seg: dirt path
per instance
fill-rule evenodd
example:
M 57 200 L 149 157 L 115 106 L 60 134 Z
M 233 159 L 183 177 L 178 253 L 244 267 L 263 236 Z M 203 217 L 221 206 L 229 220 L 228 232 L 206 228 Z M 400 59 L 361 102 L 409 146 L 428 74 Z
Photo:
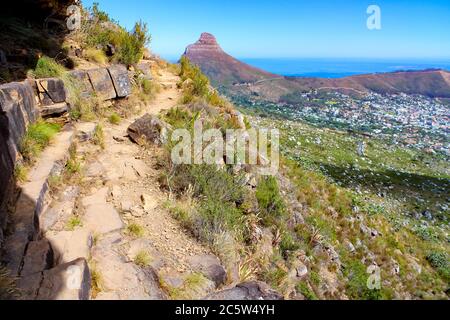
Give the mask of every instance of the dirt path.
M 162 299 L 167 297 L 160 287 L 161 281 L 173 288 L 183 287 L 185 278 L 193 274 L 195 261 L 201 261 L 205 255 L 212 255 L 209 250 L 185 232 L 164 206 L 168 197 L 159 189 L 157 180 L 160 173 L 155 169 L 158 148 L 143 149 L 126 138 L 128 126 L 142 115 L 121 121 L 120 125 L 104 124 L 104 150 L 89 143 L 79 146 L 79 153 L 87 159 L 84 168 L 83 185 L 76 200 L 76 213 L 80 218 L 81 225 L 76 226 L 73 231 L 61 230 L 61 226 L 67 225 L 67 216 L 65 222 L 57 224 L 60 228 L 50 228 L 46 236 L 63 252 L 61 260 L 68 260 L 77 256 L 84 255 L 89 259 L 94 280 L 100 290 L 93 295 L 97 299 Z M 159 79 L 162 89 L 156 98 L 142 113 L 158 114 L 161 110 L 168 109 L 176 105 L 180 97 L 180 92 L 177 86 L 179 78 L 163 70 Z M 191 298 L 200 298 L 215 289 L 209 281 Z M 141 234 L 137 235 L 129 232 L 130 226 L 140 229 Z M 93 242 L 88 250 L 84 244 Z M 86 240 L 88 236 L 92 241 Z

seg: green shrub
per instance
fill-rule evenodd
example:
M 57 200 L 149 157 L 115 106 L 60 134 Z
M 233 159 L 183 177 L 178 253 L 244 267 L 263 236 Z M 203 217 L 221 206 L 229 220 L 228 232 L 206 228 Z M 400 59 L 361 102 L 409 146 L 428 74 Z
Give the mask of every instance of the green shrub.
M 90 48 L 88 49 L 86 49 L 83 53 L 84 57 L 89 61 L 94 62 L 105 65 L 106 64 L 108 63 L 108 59 L 104 51 L 98 49 Z
M 214 235 L 223 231 L 229 231 L 238 237 L 242 236 L 244 228 L 243 218 L 244 214 L 238 205 L 243 202 L 244 191 L 239 180 L 227 172 L 210 165 L 181 165 L 176 167 L 170 183 L 171 189 L 181 195 L 187 190 L 192 190 L 193 195 L 200 200 L 196 212 L 191 216 L 187 216 L 185 212 L 176 212 L 183 220 L 183 222 L 195 235 L 208 241 L 213 241 Z
M 61 129 L 60 125 L 46 122 L 40 120 L 34 124 L 30 125 L 27 132 L 23 138 L 20 146 L 20 150 L 22 155 L 26 161 L 30 162 L 41 153 L 44 148 L 49 144 L 51 140 Z
M 81 227 L 83 224 L 81 218 L 77 216 L 72 216 L 68 221 L 66 225 L 66 229 L 69 231 L 74 231 L 77 227 Z
M 155 82 L 149 79 L 143 78 L 138 78 L 138 82 L 137 80 L 139 90 L 138 95 L 141 100 L 145 102 L 149 102 L 153 100 L 160 91 L 161 89 L 158 83 Z
M 280 245 L 280 250 L 282 255 L 284 256 L 289 252 L 293 252 L 299 249 L 300 247 L 296 241 L 291 233 L 287 231 L 286 231 L 282 233 Z
M 181 68 L 180 76 L 183 82 L 188 79 L 192 80 L 192 84 L 185 88 L 183 102 L 187 103 L 192 101 L 192 99 L 186 99 L 193 96 L 207 98 L 210 92 L 209 85 L 209 80 L 206 75 L 204 75 L 199 67 L 192 64 L 187 57 L 183 56 L 180 61 Z M 217 102 L 216 96 L 210 99 L 216 99 L 215 102 Z
M 109 122 L 112 124 L 116 125 L 120 124 L 121 120 L 120 114 L 119 116 L 117 113 L 112 113 L 109 118 Z
M 427 259 L 431 266 L 438 271 L 438 272 L 442 277 L 445 281 L 449 282 L 450 280 L 450 267 L 449 263 L 448 256 L 445 252 L 434 251 L 427 255 Z
M 141 250 L 143 251 L 138 252 L 134 259 L 134 263 L 138 266 L 144 268 L 149 266 L 151 262 L 151 257 L 147 251 Z
M 37 78 L 60 78 L 65 74 L 66 70 L 63 66 L 59 64 L 53 59 L 46 56 L 44 56 L 38 59 L 35 69 L 34 68 L 33 75 Z
M 151 38 L 148 32 L 147 24 L 141 21 L 136 23 L 132 32 L 127 32 L 125 31 L 119 32 L 118 37 L 116 41 L 118 51 L 116 55 L 116 59 L 121 62 L 125 64 L 130 65 L 134 64 L 138 62 L 142 59 L 144 52 L 145 46 L 150 42 Z
M 98 146 L 99 146 L 103 149 L 105 148 L 104 133 L 102 124 L 98 124 L 95 129 L 93 139 L 93 143 Z
M 261 209 L 262 217 L 265 223 L 268 224 L 275 219 L 283 217 L 286 215 L 286 209 L 285 204 L 280 193 L 278 183 L 275 177 L 269 176 L 261 179 L 257 187 L 256 192 L 256 196 L 260 209 Z
M 126 232 L 130 235 L 136 238 L 141 238 L 144 236 L 145 232 L 145 231 L 144 227 L 136 223 L 130 223 L 127 227 Z
M 306 300 L 318 300 L 318 299 L 315 293 L 310 288 L 307 283 L 303 282 L 297 283 L 296 290 L 304 296 Z
M 120 26 L 115 22 L 110 20 L 109 16 L 104 12 L 99 9 L 98 4 L 95 4 L 91 10 L 91 14 L 95 19 L 84 19 L 82 29 L 83 32 L 81 41 L 84 43 L 84 47 L 92 48 L 96 48 L 100 47 L 105 48 L 109 45 L 113 45 L 116 49 L 113 59 L 116 61 L 129 65 L 137 63 L 143 56 L 145 47 L 151 40 L 147 25 L 141 21 L 136 23 L 132 31 L 129 32 Z M 110 22 L 114 24 L 114 26 L 106 25 L 103 22 Z
M 362 263 L 358 260 L 352 260 L 347 263 L 345 270 L 345 274 L 348 279 L 346 292 L 349 298 L 359 300 L 378 300 L 383 299 L 382 292 L 381 290 L 373 290 L 369 289 L 367 284 L 369 276 L 367 272 L 367 267 Z
M 20 163 L 15 166 L 14 175 L 15 179 L 20 182 L 24 182 L 27 180 L 28 172 L 28 168 L 22 164 L 21 165 Z
M 100 22 L 106 22 L 110 21 L 109 15 L 105 12 L 101 10 L 100 11 L 99 4 L 96 2 L 94 2 L 91 11 L 94 18 L 95 19 Z

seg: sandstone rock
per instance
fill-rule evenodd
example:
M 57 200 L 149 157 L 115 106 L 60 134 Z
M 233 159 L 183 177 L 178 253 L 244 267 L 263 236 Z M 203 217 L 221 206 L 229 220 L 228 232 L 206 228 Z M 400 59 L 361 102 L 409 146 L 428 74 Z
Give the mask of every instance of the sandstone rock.
M 21 276 L 29 276 L 49 269 L 53 267 L 54 263 L 54 253 L 53 249 L 48 240 L 43 240 L 29 242 L 27 249 L 26 254 L 24 258 L 23 265 L 21 272 Z
M 83 219 L 83 225 L 89 230 L 94 233 L 103 234 L 113 232 L 122 229 L 124 225 L 118 213 L 112 205 L 108 204 L 95 204 L 87 207 L 86 212 Z
M 132 165 L 131 166 L 136 172 L 140 177 L 146 177 L 148 172 L 148 167 L 142 160 L 134 159 L 131 161 L 128 162 Z
M 62 103 L 66 101 L 67 97 L 66 89 L 65 88 L 64 83 L 61 79 L 55 78 L 50 78 L 46 79 L 40 79 L 36 80 L 36 84 L 40 101 L 42 105 L 46 106 L 58 103 Z
M 108 70 L 111 76 L 112 80 L 117 96 L 117 97 L 121 98 L 126 97 L 131 94 L 131 85 L 128 74 L 127 68 L 123 65 L 116 65 L 108 67 Z
M 90 296 L 91 279 L 87 261 L 83 257 L 72 262 L 58 266 L 50 270 L 44 271 L 42 283 L 40 287 L 37 299 L 40 300 L 88 300 Z
M 150 267 L 144 269 L 136 266 L 132 263 L 130 263 L 123 258 L 122 254 L 118 253 L 122 244 L 123 239 L 120 233 L 116 232 L 102 237 L 94 248 L 92 254 L 92 258 L 96 261 L 97 267 L 102 273 L 102 284 L 104 291 L 117 293 L 118 299 L 125 300 L 137 299 L 142 300 L 157 299 L 155 300 L 165 299 L 165 295 L 159 287 L 159 280 L 154 270 Z
M 91 141 L 94 136 L 97 125 L 96 123 L 82 123 L 77 125 L 76 129 L 77 133 L 77 139 L 81 142 Z
M 10 83 L 0 86 L 0 108 L 1 126 L 2 124 L 1 132 L 8 148 L 9 157 L 15 163 L 19 158 L 19 146 L 29 124 L 34 122 L 37 118 L 37 113 L 35 107 L 35 102 L 34 93 L 31 84 L 26 81 L 21 83 Z
M 138 253 L 144 251 L 148 253 L 150 257 L 150 266 L 155 270 L 160 270 L 164 266 L 164 262 L 160 253 L 155 249 L 153 244 L 150 240 L 146 239 L 137 239 L 129 242 L 125 247 L 127 247 L 126 253 L 128 261 L 132 262 Z
M 227 278 L 227 274 L 224 268 L 217 257 L 210 255 L 203 255 L 199 256 L 188 257 L 188 261 L 191 265 L 194 271 L 196 271 L 202 274 L 206 277 L 214 282 L 216 287 L 218 287 L 222 285 L 226 282 Z
M 78 258 L 83 258 L 87 260 L 89 259 L 91 246 L 92 248 L 93 240 L 92 235 L 90 231 L 85 229 L 78 229 L 73 231 L 51 232 L 46 234 L 46 237 L 51 244 L 54 249 L 54 261 L 56 265 L 61 264 L 67 263 L 74 260 Z
M 57 117 L 61 116 L 69 111 L 69 106 L 64 101 L 63 103 L 59 103 L 42 107 L 40 109 L 41 116 L 44 118 Z
M 143 60 L 141 61 L 135 65 L 136 70 L 140 71 L 145 77 L 147 79 L 151 80 L 152 78 L 151 65 L 152 67 L 151 61 Z
M 97 191 L 93 194 L 90 196 L 86 197 L 82 199 L 82 203 L 84 207 L 89 207 L 87 206 L 102 204 L 106 204 L 106 201 L 108 193 L 108 188 L 106 187 Z
M 35 300 L 37 297 L 42 280 L 42 276 L 43 276 L 41 272 L 39 272 L 28 276 L 24 276 L 19 278 L 16 284 L 18 290 L 19 289 L 20 291 L 20 295 L 19 299 L 22 300 Z
M 79 192 L 79 187 L 68 187 L 62 194 L 61 198 L 57 201 L 52 202 L 49 208 L 42 213 L 39 217 L 40 230 L 44 233 L 52 229 L 61 230 L 65 227 L 65 224 L 68 219 L 73 213 L 75 206 L 75 199 Z
M 151 195 L 146 194 L 142 194 L 141 197 L 142 202 L 144 211 L 149 212 L 153 210 L 157 207 L 157 201 L 155 201 L 154 197 L 149 196 Z
M 103 175 L 105 171 L 105 169 L 103 165 L 99 162 L 96 161 L 96 162 L 91 163 L 87 168 L 86 173 L 86 177 L 91 177 L 89 178 L 95 177 L 99 177 Z
M 78 85 L 80 86 L 81 96 L 85 98 L 92 96 L 94 92 L 94 90 L 90 81 L 87 71 L 83 70 L 73 70 L 75 71 L 70 71 L 70 75 L 77 80 Z
M 131 212 L 133 207 L 133 202 L 129 200 L 125 200 L 121 202 L 121 207 L 122 211 L 127 212 Z
M 127 131 L 132 141 L 138 144 L 142 142 L 142 139 L 146 140 L 151 143 L 158 145 L 162 145 L 166 143 L 168 139 L 168 134 L 171 129 L 170 125 L 169 125 L 158 118 L 149 114 L 146 114 L 141 118 L 137 120 L 132 124 L 129 127 Z
M 113 185 L 112 188 L 111 195 L 114 199 L 115 200 L 119 200 L 122 196 L 123 195 L 121 187 L 117 185 Z
M 356 249 L 354 245 L 348 240 L 347 239 L 344 243 L 345 246 L 350 253 L 352 253 L 356 251 Z
M 116 93 L 110 74 L 106 68 L 100 68 L 96 69 L 88 70 L 87 72 L 95 92 L 98 96 L 104 100 L 108 100 L 112 99 L 116 97 Z
M 283 300 L 283 296 L 277 292 L 273 290 L 266 283 L 255 281 L 240 284 L 233 288 L 215 293 L 210 295 L 205 298 L 207 300 L 226 300 L 230 301 L 247 300 L 252 300 L 256 301 L 263 300 Z
M 297 278 L 301 278 L 305 277 L 308 273 L 308 268 L 303 263 L 299 262 L 298 261 L 298 265 L 296 269 L 296 276 Z

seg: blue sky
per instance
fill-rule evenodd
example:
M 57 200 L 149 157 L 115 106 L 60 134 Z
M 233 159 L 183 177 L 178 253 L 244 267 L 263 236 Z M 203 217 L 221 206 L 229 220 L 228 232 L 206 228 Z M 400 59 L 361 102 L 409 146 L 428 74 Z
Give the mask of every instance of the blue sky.
M 316 0 L 282 0 L 278 1 L 258 0 L 208 0 L 96 0 L 102 9 L 129 29 L 140 19 L 148 23 L 153 39 L 150 47 L 155 52 L 166 58 L 172 59 L 180 56 L 187 45 L 196 41 L 201 32 L 209 32 L 214 34 L 225 51 L 239 58 L 361 58 L 402 59 L 409 58 L 450 60 L 450 0 Z M 381 9 L 382 17 L 382 30 L 367 30 L 366 23 L 368 17 L 366 10 L 370 4 L 377 4 Z M 91 6 L 94 0 L 83 0 L 84 6 Z

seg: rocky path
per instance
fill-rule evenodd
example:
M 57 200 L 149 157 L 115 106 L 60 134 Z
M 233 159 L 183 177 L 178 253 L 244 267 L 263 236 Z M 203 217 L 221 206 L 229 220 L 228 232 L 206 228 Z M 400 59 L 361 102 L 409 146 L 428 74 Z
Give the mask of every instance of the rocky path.
M 89 261 L 95 290 L 92 299 L 164 299 L 171 290 L 186 290 L 186 281 L 199 271 L 206 275 L 193 291 L 190 287 L 188 298 L 200 298 L 215 290 L 216 283 L 207 279 L 208 275 L 214 280 L 226 276 L 217 259 L 211 255 L 210 251 L 185 232 L 164 207 L 168 197 L 158 187 L 159 172 L 155 168 L 158 150 L 156 147 L 144 148 L 132 143 L 126 136 L 127 127 L 140 116 L 135 116 L 130 119 L 124 120 L 118 125 L 104 124 L 104 150 L 90 143 L 81 143 L 78 149 L 79 157 L 85 158 L 84 175 L 80 186 L 66 186 L 42 217 L 46 237 L 58 253 L 59 264 L 81 257 Z M 174 107 L 181 96 L 176 84 L 179 78 L 162 70 L 159 81 L 163 89 L 143 113 L 157 114 L 162 110 Z M 84 124 L 84 131 L 94 130 L 95 125 Z M 166 291 L 161 290 L 161 283 L 165 285 Z M 68 230 L 68 224 L 72 230 Z

